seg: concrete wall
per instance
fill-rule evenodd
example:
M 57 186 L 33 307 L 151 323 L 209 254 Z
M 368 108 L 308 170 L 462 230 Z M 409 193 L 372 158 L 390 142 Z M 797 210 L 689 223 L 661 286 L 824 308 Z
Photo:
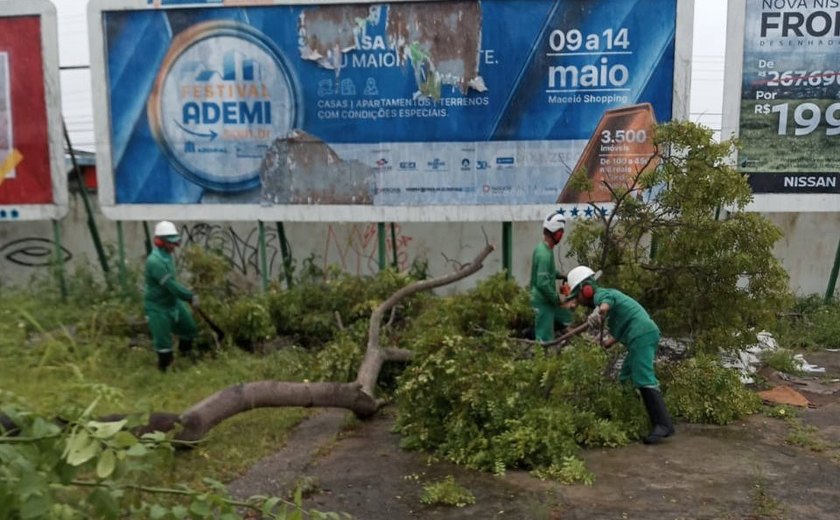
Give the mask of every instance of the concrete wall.
M 483 270 L 460 284 L 449 287 L 443 292 L 450 292 L 466 288 L 502 269 L 502 224 L 497 222 L 473 223 L 397 224 L 396 230 L 398 263 L 401 269 L 408 269 L 414 259 L 427 259 L 432 277 L 450 272 L 447 261 L 468 262 L 480 251 L 485 242 L 484 233 L 498 248 L 488 259 Z M 791 275 L 791 287 L 799 294 L 824 293 L 840 235 L 840 213 L 786 213 L 768 215 L 784 232 L 785 238 L 778 243 L 775 252 Z M 291 223 L 284 226 L 297 264 L 314 254 L 319 266 L 336 265 L 353 274 L 372 274 L 378 270 L 377 224 L 311 224 Z M 54 255 L 52 222 L 0 222 L 0 287 L 26 285 L 34 275 L 46 276 Z M 188 242 L 220 245 L 232 262 L 236 272 L 252 281 L 256 288 L 261 277 L 257 223 L 178 222 Z M 84 207 L 78 195 L 71 195 L 69 214 L 61 223 L 63 257 L 70 272 L 76 266 L 87 262 L 95 270 L 99 269 L 93 243 L 87 228 Z M 514 277 L 523 285 L 528 283 L 531 251 L 541 237 L 539 221 L 513 224 L 514 249 L 513 254 Z M 126 222 L 124 228 L 128 263 L 141 265 L 145 254 L 143 228 L 139 222 Z M 282 277 L 282 261 L 276 225 L 266 224 L 269 277 Z M 116 224 L 99 216 L 97 222 L 104 243 L 115 251 L 117 241 Z M 565 244 L 561 244 L 557 255 L 559 268 L 563 273 L 576 264 L 565 256 Z M 388 234 L 388 262 L 392 258 Z M 150 215 L 150 227 L 155 217 Z

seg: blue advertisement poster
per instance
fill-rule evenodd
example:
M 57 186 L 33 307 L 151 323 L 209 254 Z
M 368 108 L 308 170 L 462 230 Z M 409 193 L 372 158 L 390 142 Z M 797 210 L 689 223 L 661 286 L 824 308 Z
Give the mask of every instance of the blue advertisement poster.
M 644 107 L 645 118 L 626 116 L 625 121 L 666 121 L 672 118 L 677 0 L 474 0 L 462 1 L 326 5 L 275 5 L 103 11 L 102 15 L 114 204 L 199 204 L 431 206 L 442 205 L 554 204 L 576 166 L 593 138 L 605 143 L 593 157 L 630 150 L 650 137 L 648 128 L 612 128 L 604 115 L 628 107 Z
M 748 174 L 754 193 L 812 194 L 840 194 L 840 53 L 840 0 L 802 0 L 795 2 L 747 0 L 744 36 L 743 71 L 741 79 L 739 134 L 742 145 L 738 159 L 739 169 Z

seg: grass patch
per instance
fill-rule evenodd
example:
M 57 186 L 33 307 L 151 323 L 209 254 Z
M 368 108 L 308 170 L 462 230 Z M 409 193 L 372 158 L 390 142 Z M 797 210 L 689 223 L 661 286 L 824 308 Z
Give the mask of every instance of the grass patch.
M 48 417 L 61 415 L 72 409 L 83 408 L 100 396 L 97 414 L 161 411 L 181 412 L 217 391 L 238 383 L 266 379 L 298 381 L 305 377 L 312 355 L 304 350 L 292 348 L 257 357 L 235 349 L 222 350 L 214 357 L 207 356 L 196 363 L 176 355 L 176 362 L 170 373 L 162 374 L 156 369 L 156 359 L 147 339 L 140 342 L 146 348 L 129 348 L 133 342 L 121 327 L 117 334 L 106 328 L 91 325 L 103 311 L 103 304 L 63 303 L 26 294 L 4 294 L 0 312 L 0 388 L 20 397 L 35 411 Z M 155 473 L 155 483 L 165 485 L 180 482 L 203 489 L 202 477 L 209 476 L 221 481 L 231 480 L 261 458 L 277 450 L 286 440 L 289 430 L 307 415 L 307 411 L 295 408 L 257 410 L 235 416 L 214 428 L 195 450 L 176 453 L 170 462 Z M 105 303 L 112 309 L 125 309 L 126 314 L 143 315 L 139 305 L 117 301 Z
M 475 497 L 472 492 L 461 485 L 457 484 L 453 476 L 449 475 L 442 480 L 430 483 L 423 486 L 423 492 L 421 496 L 421 503 L 429 505 L 440 505 L 460 507 L 464 507 L 475 503 Z
M 820 437 L 819 431 L 816 427 L 808 425 L 804 425 L 799 419 L 792 417 L 787 420 L 792 429 L 785 439 L 785 443 L 807 449 L 814 452 L 821 453 L 826 451 L 829 447 L 825 440 Z

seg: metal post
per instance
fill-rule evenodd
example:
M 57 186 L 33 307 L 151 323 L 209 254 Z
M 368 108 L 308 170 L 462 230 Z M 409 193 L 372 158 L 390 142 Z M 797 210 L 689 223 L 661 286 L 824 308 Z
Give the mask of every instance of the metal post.
M 122 221 L 117 221 L 116 224 L 117 228 L 118 246 L 118 262 L 119 260 L 118 270 L 120 283 L 125 296 L 129 296 L 126 268 L 124 232 L 123 229 Z
M 147 256 L 151 254 L 152 250 L 152 242 L 151 235 L 148 224 L 145 220 L 142 223 L 145 236 L 145 247 Z
M 381 222 L 377 224 L 378 246 L 378 250 L 379 270 L 381 271 L 385 270 L 386 266 L 386 242 L 385 223 Z
M 283 269 L 286 282 L 287 288 L 291 288 L 293 284 L 292 273 L 292 257 L 288 241 L 285 234 L 283 222 L 277 222 L 277 226 L 278 240 L 280 244 L 281 252 L 283 260 Z
M 833 297 L 838 277 L 838 272 L 840 272 L 840 240 L 838 240 L 838 244 L 836 252 L 835 259 L 831 272 L 825 296 L 825 302 L 829 303 Z
M 392 267 L 396 270 L 398 270 L 398 261 L 397 244 L 395 232 L 395 225 L 392 221 L 390 224 L 391 245 L 392 249 Z
M 62 300 L 66 300 L 68 293 L 66 284 L 63 252 L 61 242 L 61 233 L 60 222 L 54 219 L 53 224 L 55 265 L 56 275 L 58 279 L 61 297 Z
M 262 287 L 264 292 L 268 290 L 269 284 L 269 276 L 267 264 L 266 238 L 265 227 L 263 221 L 258 221 L 259 237 L 259 244 L 260 266 L 262 281 Z
M 106 283 L 111 284 L 108 277 L 109 269 L 107 259 L 94 218 L 94 214 L 85 183 L 80 170 L 79 170 L 74 151 L 66 125 L 62 119 L 63 132 L 71 158 L 73 168 L 83 200 L 88 219 L 88 225 L 101 266 L 105 275 Z
M 512 276 L 512 242 L 513 238 L 512 233 L 512 222 L 503 222 L 503 229 L 502 231 L 503 235 L 502 239 L 503 259 L 503 268 L 506 272 L 506 277 L 509 278 Z

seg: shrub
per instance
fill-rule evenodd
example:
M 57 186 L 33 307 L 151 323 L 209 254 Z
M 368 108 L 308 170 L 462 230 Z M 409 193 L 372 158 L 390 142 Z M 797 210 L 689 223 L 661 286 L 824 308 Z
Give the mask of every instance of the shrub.
M 247 350 L 253 350 L 255 346 L 273 337 L 275 332 L 265 299 L 259 296 L 252 296 L 248 295 L 235 300 L 229 305 L 229 310 L 224 316 L 224 327 L 235 344 Z
M 811 296 L 797 299 L 788 312 L 784 314 L 776 329 L 776 333 L 779 343 L 785 347 L 793 349 L 800 348 L 809 349 L 840 348 L 840 300 L 832 300 L 826 304 L 820 296 Z
M 664 385 L 666 389 L 665 398 L 672 413 L 694 423 L 727 424 L 745 415 L 757 412 L 761 404 L 758 396 L 745 387 L 740 381 L 740 377 L 737 371 L 722 367 L 714 356 L 701 355 L 672 366 L 665 372 Z

